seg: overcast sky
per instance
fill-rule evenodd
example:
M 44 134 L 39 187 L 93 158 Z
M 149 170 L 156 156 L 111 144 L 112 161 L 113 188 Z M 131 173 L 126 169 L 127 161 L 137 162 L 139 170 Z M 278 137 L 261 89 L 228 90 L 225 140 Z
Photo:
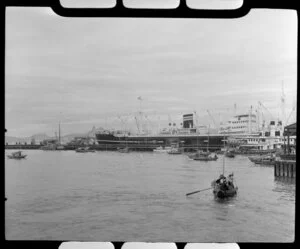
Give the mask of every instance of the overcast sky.
M 134 128 L 134 116 L 141 108 L 153 125 L 160 123 L 160 127 L 167 127 L 169 119 L 179 124 L 183 114 L 197 111 L 201 123 L 207 124 L 212 122 L 206 113 L 207 108 L 218 122 L 233 114 L 234 102 L 237 106 L 237 113 L 247 112 L 251 105 L 256 108 L 258 101 L 262 102 L 276 118 L 281 114 L 280 101 L 282 81 L 286 97 L 286 116 L 289 115 L 296 97 L 297 81 L 297 16 L 295 11 L 283 10 L 253 10 L 245 17 L 231 20 L 213 19 L 166 19 L 66 18 L 55 15 L 49 8 L 6 8 L 6 88 L 5 96 L 6 112 L 5 121 L 9 136 L 28 136 L 38 133 L 53 135 L 60 119 L 64 133 L 85 132 L 94 126 L 121 128 L 120 116 L 129 116 L 127 126 Z M 137 100 L 140 95 L 142 100 Z

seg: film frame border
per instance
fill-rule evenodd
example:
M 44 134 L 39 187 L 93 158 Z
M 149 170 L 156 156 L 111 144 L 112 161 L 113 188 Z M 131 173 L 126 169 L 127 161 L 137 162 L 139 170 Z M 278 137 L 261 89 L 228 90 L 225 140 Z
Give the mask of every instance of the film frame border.
M 188 7 L 186 1 L 188 0 L 179 0 L 179 7 L 172 9 L 154 9 L 131 8 L 125 7 L 122 0 L 116 0 L 116 5 L 111 8 L 65 8 L 61 5 L 59 0 L 5 0 L 2 10 L 3 15 L 2 22 L 2 39 L 4 45 L 2 51 L 3 65 L 5 65 L 5 13 L 6 7 L 49 7 L 58 15 L 65 17 L 80 17 L 99 18 L 103 17 L 108 18 L 173 18 L 211 18 L 227 19 L 240 18 L 246 15 L 253 9 L 271 9 L 296 10 L 298 15 L 298 8 L 297 1 L 250 0 L 243 0 L 242 7 L 235 9 L 219 10 L 193 9 Z M 6 240 L 5 235 L 5 203 L 6 199 L 5 194 L 5 167 L 2 168 L 3 180 L 3 195 L 4 201 L 3 206 L 3 216 L 1 216 L 3 220 L 3 240 L 5 248 L 29 248 L 36 249 L 45 248 L 56 249 L 64 242 L 69 241 L 28 240 L 24 241 L 20 240 Z M 291 243 L 284 243 L 238 242 L 238 246 L 243 249 L 252 249 L 254 245 L 258 249 L 267 247 L 293 249 L 299 244 L 297 239 L 298 227 L 297 205 L 296 203 L 295 216 L 295 240 Z M 121 249 L 124 243 L 132 241 L 117 241 L 111 241 L 115 249 Z M 176 244 L 177 249 L 184 249 L 189 242 L 169 242 Z M 3 93 L 5 92 L 5 67 L 2 67 L 3 83 L 2 87 Z M 3 103 L 3 112 L 5 116 L 5 94 L 4 93 Z M 297 87 L 298 83 L 299 62 L 297 60 Z M 299 36 L 299 16 L 298 19 L 298 30 L 297 39 Z M 6 131 L 4 120 L 3 123 L 4 135 Z M 299 51 L 297 48 L 297 58 L 299 58 Z M 5 143 L 5 135 L 3 138 L 3 146 Z M 296 185 L 296 201 L 297 197 L 297 183 Z M 4 162 L 4 154 L 3 161 Z

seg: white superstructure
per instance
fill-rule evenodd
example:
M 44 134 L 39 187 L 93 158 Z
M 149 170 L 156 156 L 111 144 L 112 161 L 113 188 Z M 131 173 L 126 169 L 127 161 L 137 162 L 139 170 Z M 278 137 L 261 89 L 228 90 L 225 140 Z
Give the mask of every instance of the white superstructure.
M 240 115 L 237 115 L 228 120 L 226 124 L 221 125 L 220 128 L 219 133 L 224 134 L 249 134 L 256 133 L 258 132 L 258 128 L 257 119 L 255 114 L 244 114 Z

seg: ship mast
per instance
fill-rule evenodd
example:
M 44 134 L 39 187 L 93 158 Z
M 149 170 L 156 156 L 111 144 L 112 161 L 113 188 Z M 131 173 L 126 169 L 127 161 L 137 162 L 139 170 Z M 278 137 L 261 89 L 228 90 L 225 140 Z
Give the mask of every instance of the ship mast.
M 224 135 L 224 140 L 223 138 L 224 144 L 224 149 L 223 162 L 223 172 L 222 172 L 224 176 L 225 164 L 225 133 Z
M 282 90 L 281 103 L 282 119 L 282 127 L 283 127 L 287 124 L 285 123 L 286 121 L 285 106 L 285 99 L 284 88 L 284 84 L 282 80 Z
M 251 104 L 250 113 L 250 123 L 249 127 L 250 131 L 250 135 L 252 132 L 252 106 Z
M 60 124 L 60 120 L 59 122 L 59 144 L 61 144 L 61 137 Z
M 196 131 L 197 137 L 197 152 L 199 149 L 199 140 L 198 142 L 199 139 L 199 135 L 198 131 L 199 127 L 198 121 L 198 117 L 196 113 L 196 111 L 194 111 L 196 122 L 196 129 L 197 133 Z
M 207 142 L 207 153 L 209 150 L 208 151 L 209 141 L 209 133 L 210 125 L 208 125 L 208 131 L 207 135 L 208 133 Z

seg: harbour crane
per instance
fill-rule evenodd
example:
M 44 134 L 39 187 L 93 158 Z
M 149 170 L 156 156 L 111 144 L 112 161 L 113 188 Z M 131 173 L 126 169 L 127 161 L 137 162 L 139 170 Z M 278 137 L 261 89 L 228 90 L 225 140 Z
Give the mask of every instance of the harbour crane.
M 270 115 L 271 118 L 274 119 L 274 117 L 270 111 L 259 101 L 260 102 L 258 102 L 260 106 L 264 108 Z
M 119 118 L 121 122 L 123 127 L 121 128 L 126 132 L 127 125 L 126 127 L 128 118 L 127 116 L 123 117 L 125 116 L 122 117 L 121 115 L 117 117 Z
M 282 122 L 285 122 L 286 120 L 285 105 L 285 99 L 284 88 L 284 84 L 282 80 L 282 88 L 281 103 L 282 118 Z M 284 125 L 283 123 L 282 125 Z
M 288 124 L 289 120 L 291 117 L 293 113 L 296 109 L 296 106 L 294 105 L 291 112 L 288 117 L 286 121 L 286 124 Z
M 213 117 L 209 111 L 208 109 L 207 112 L 212 120 L 214 124 L 214 127 L 217 128 L 216 123 Z
M 136 124 L 139 134 L 140 132 L 140 130 L 138 121 L 136 115 L 135 118 Z
M 238 104 L 234 103 L 234 116 L 236 116 L 237 110 L 237 105 Z
M 147 115 L 145 115 L 145 118 L 147 122 L 146 124 L 147 128 L 147 132 L 149 135 L 150 131 L 150 127 L 153 127 L 154 126 L 152 121 L 151 121 Z

